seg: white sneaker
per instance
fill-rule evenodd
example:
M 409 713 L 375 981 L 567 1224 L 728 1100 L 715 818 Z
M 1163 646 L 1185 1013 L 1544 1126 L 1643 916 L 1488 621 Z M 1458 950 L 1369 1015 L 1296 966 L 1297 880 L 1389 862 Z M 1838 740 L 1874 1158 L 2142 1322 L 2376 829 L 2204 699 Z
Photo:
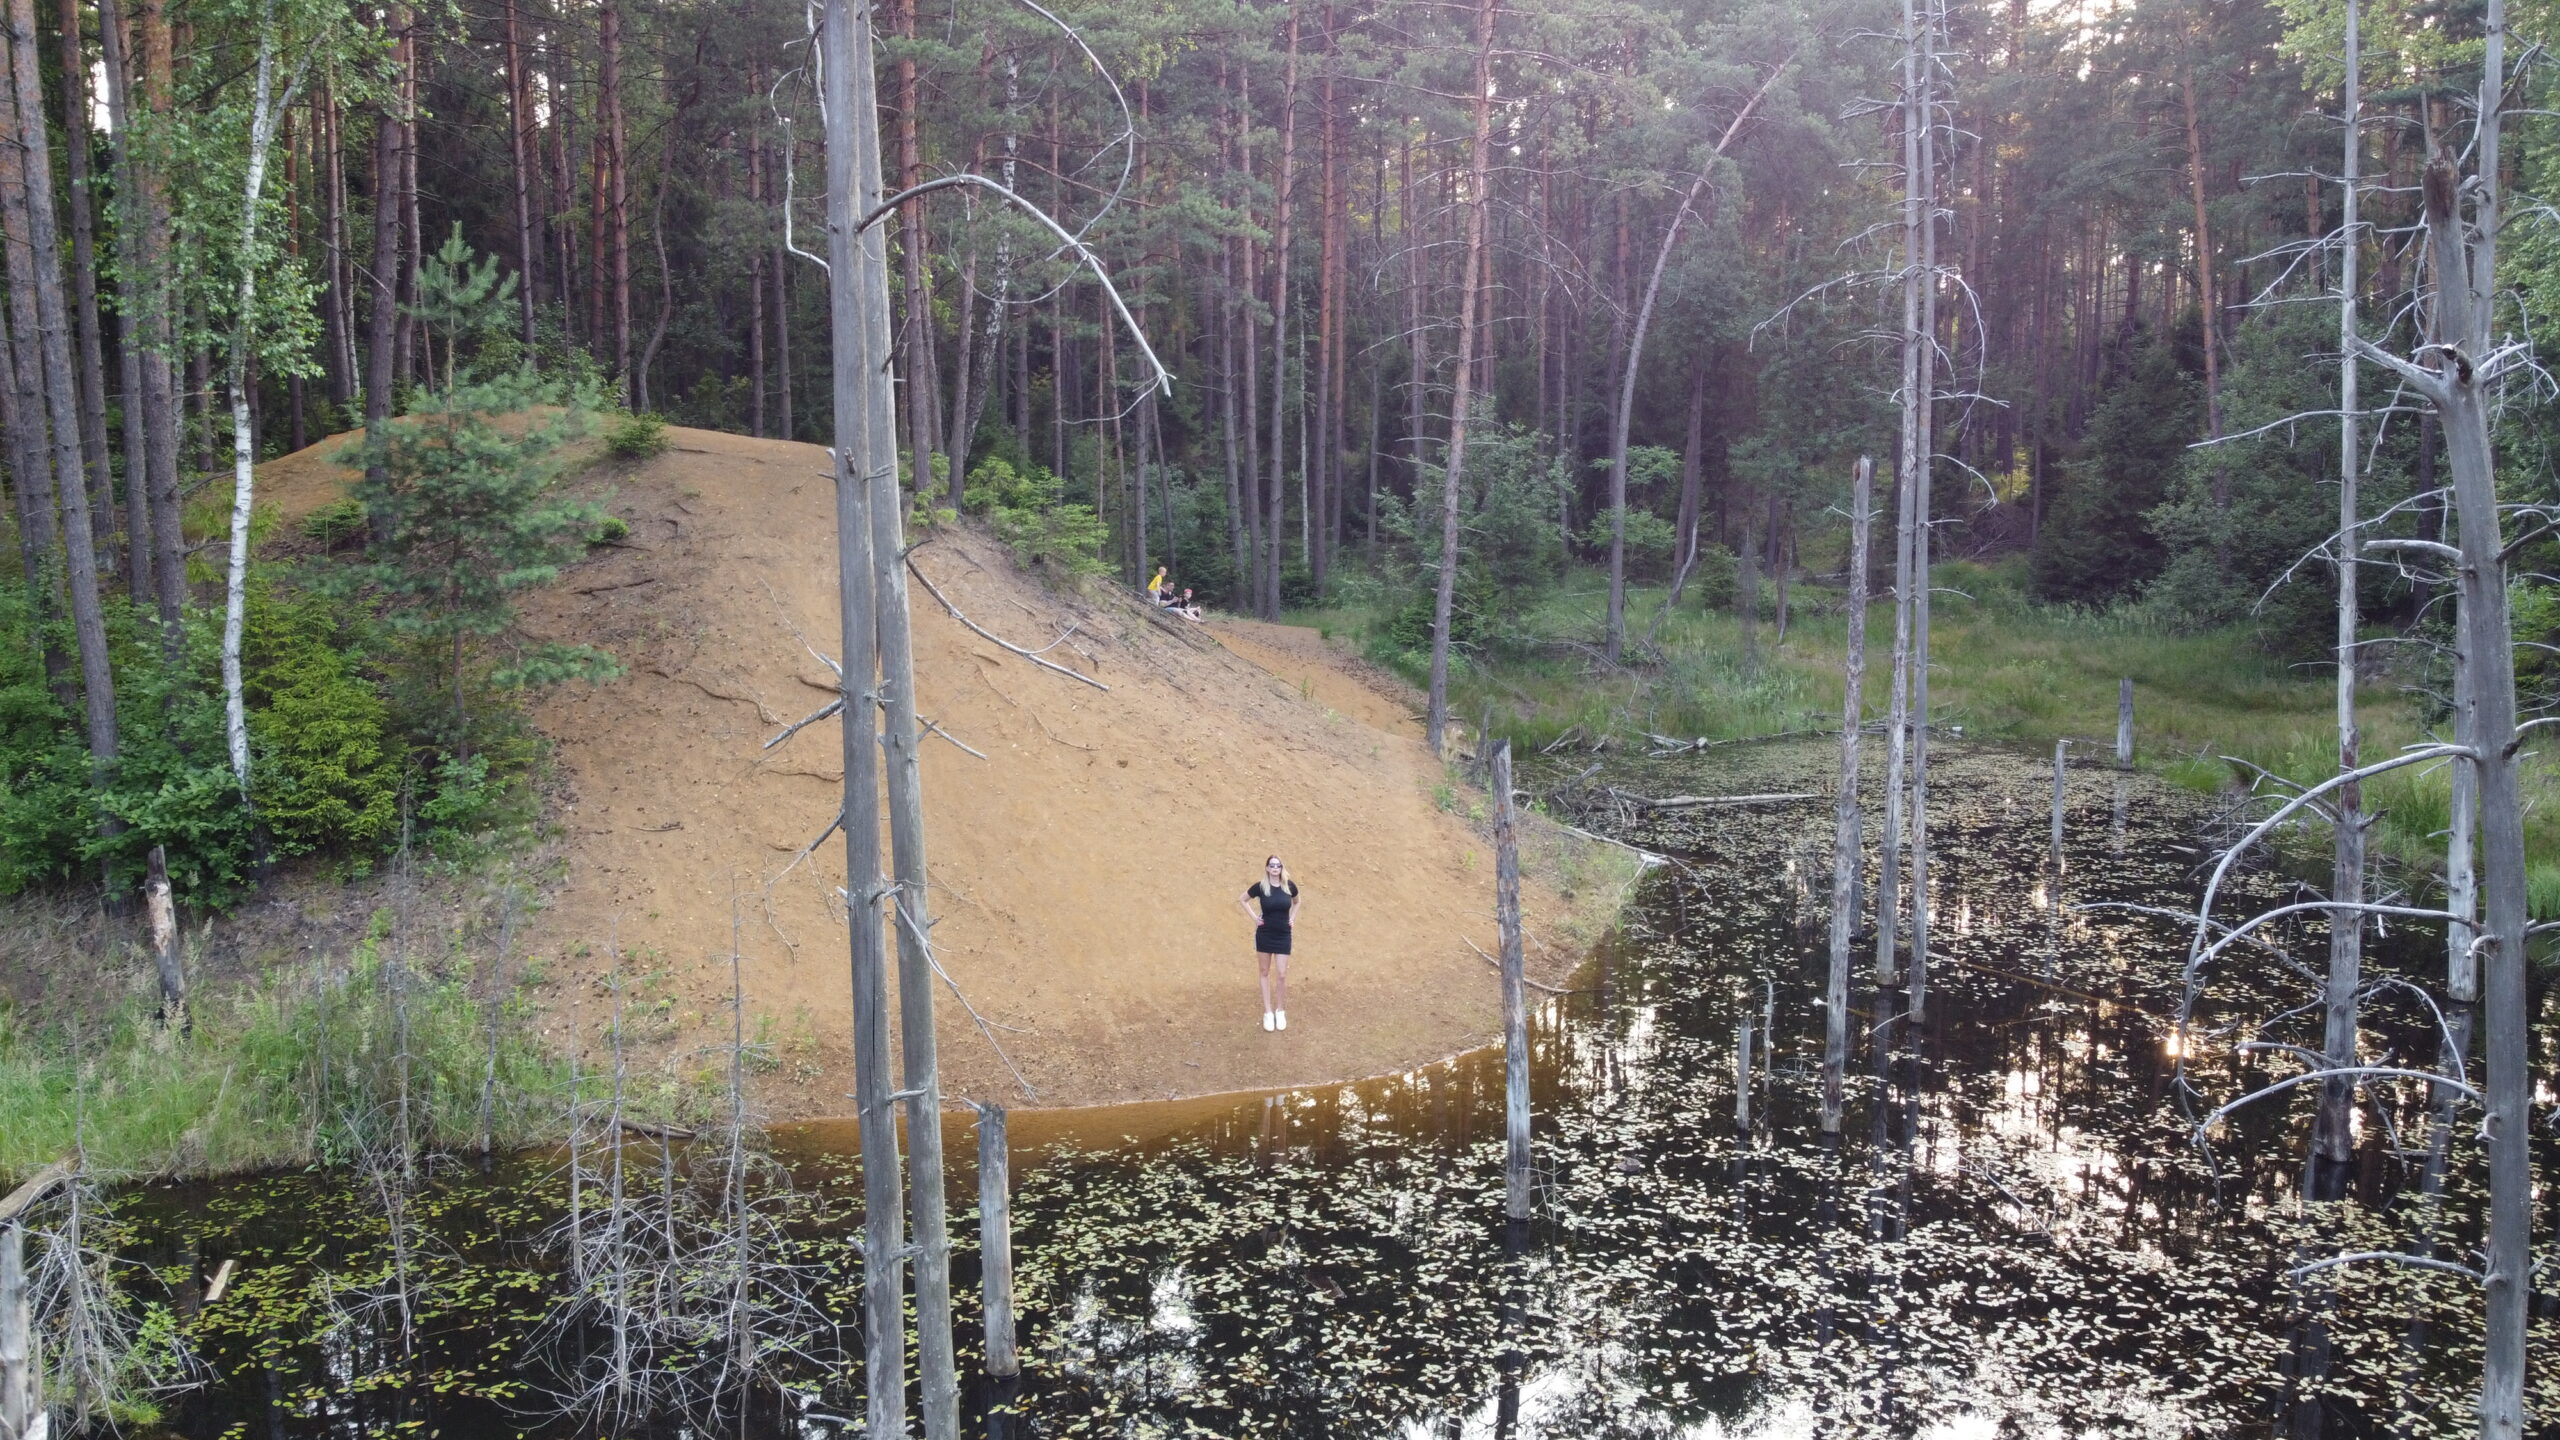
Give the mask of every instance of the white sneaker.
M 1285 1031 L 1287 1024 L 1285 1010 L 1276 1011 L 1276 1022 L 1275 1029 Z
M 1265 1010 L 1262 1020 L 1262 1028 L 1267 1032 L 1273 1031 L 1278 1028 L 1275 1022 L 1273 1012 Z

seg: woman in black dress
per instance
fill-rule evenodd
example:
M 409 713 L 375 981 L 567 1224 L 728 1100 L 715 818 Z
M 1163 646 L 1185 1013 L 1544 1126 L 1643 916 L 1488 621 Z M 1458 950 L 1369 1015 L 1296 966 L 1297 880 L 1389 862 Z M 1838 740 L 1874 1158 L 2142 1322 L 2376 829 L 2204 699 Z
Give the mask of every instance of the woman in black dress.
M 1244 891 L 1239 905 L 1255 926 L 1255 943 L 1264 1006 L 1263 1027 L 1266 1031 L 1286 1030 L 1285 997 L 1288 960 L 1291 950 L 1292 924 L 1299 902 L 1299 891 L 1280 858 L 1272 855 L 1267 861 L 1264 878 Z

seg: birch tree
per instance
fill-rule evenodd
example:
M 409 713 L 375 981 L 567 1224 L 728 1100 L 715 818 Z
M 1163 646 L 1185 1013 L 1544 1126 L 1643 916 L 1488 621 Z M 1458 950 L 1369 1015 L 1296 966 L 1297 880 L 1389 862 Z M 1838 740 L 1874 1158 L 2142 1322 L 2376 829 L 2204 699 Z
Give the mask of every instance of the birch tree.
M 262 199 L 269 155 L 281 117 L 290 108 L 325 35 L 309 35 L 292 72 L 278 90 L 276 70 L 282 39 L 275 0 L 261 0 L 256 19 L 256 55 L 247 124 L 247 149 L 236 242 L 237 284 L 228 370 L 233 440 L 233 487 L 221 656 L 227 755 L 243 806 L 251 805 L 251 761 L 242 664 L 257 441 L 251 406 L 250 363 L 257 344 L 258 278 L 267 261 L 260 227 Z

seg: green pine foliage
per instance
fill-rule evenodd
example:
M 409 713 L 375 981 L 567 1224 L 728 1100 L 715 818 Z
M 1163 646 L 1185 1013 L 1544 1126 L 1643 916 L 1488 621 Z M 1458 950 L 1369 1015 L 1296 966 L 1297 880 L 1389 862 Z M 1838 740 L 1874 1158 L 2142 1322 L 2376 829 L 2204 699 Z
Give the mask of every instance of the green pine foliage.
M 441 387 L 374 441 L 367 458 L 378 463 L 357 490 L 376 538 L 360 560 L 326 573 L 330 590 L 367 601 L 391 639 L 403 686 L 418 708 L 417 722 L 444 747 L 466 756 L 480 737 L 474 695 L 537 688 L 573 679 L 601 681 L 619 672 L 611 658 L 593 647 L 528 641 L 515 632 L 517 596 L 554 579 L 605 526 L 600 506 L 564 495 L 558 485 L 561 449 L 583 424 L 576 408 L 550 419 L 524 417 L 547 393 L 526 371 L 501 369 L 480 379 L 459 372 L 449 343 Z M 475 264 L 456 237 L 423 268 L 418 314 L 458 336 L 500 329 L 513 303 L 513 280 L 491 280 L 487 261 Z
M 319 856 L 361 866 L 394 830 L 406 752 L 378 686 L 360 661 L 364 635 L 317 596 L 280 587 L 261 574 L 250 589 L 243 656 L 251 735 L 254 810 L 243 810 L 225 758 L 218 681 L 218 615 L 191 612 L 177 665 L 167 664 L 147 623 L 119 614 L 118 701 L 127 714 L 163 716 L 164 725 L 128 725 L 118 762 L 102 779 L 94 778 L 72 716 L 50 692 L 34 654 L 13 647 L 0 664 L 0 893 L 91 875 L 130 887 L 154 845 L 166 849 L 174 887 L 191 904 L 220 907 L 238 898 L 252 878 L 262 842 L 269 857 Z M 0 610 L 23 605 L 22 591 L 0 587 Z
M 1021 565 L 1042 566 L 1070 576 L 1104 574 L 1111 568 L 1102 558 L 1102 547 L 1109 533 L 1091 506 L 1064 499 L 1062 483 L 1049 470 L 1030 464 L 1017 465 L 1001 456 L 989 455 L 972 470 L 963 494 L 964 507 L 986 517 L 995 534 L 1012 548 Z
M 619 414 L 607 427 L 604 439 L 606 448 L 614 457 L 627 461 L 644 461 L 665 453 L 671 444 L 666 418 L 653 412 Z
M 2043 599 L 2083 605 L 2103 605 L 2135 597 L 2166 563 L 2167 549 L 2145 520 L 2166 498 L 2202 422 L 2201 386 L 2181 360 L 2178 347 L 2153 336 L 2140 336 L 2120 347 L 2112 360 L 2118 380 L 2093 413 L 2078 454 L 2061 468 L 2060 480 L 2031 557 L 2035 591 Z

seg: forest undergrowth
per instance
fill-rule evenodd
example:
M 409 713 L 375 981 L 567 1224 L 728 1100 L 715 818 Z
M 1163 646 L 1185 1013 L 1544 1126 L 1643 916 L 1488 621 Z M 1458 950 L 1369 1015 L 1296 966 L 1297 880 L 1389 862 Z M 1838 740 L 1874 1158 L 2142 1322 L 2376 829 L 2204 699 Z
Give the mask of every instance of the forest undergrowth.
M 2329 665 L 2287 665 L 2240 627 L 2179 630 L 2130 607 L 2100 609 L 2043 603 L 2028 596 L 2017 561 L 1994 567 L 1959 561 L 1936 567 L 1932 625 L 1933 721 L 1972 739 L 2039 747 L 2067 738 L 2082 761 L 2112 760 L 2120 680 L 2135 682 L 2136 765 L 2188 790 L 2240 798 L 2252 787 L 2312 785 L 2336 773 L 2335 688 Z M 1728 742 L 1836 728 L 1847 627 L 1840 593 L 1806 584 L 1793 589 L 1781 638 L 1774 589 L 1763 589 L 1758 619 L 1747 625 L 1734 605 L 1702 603 L 1695 585 L 1656 630 L 1652 653 L 1610 666 L 1599 647 L 1607 590 L 1606 571 L 1578 566 L 1535 594 L 1506 596 L 1508 618 L 1499 631 L 1452 661 L 1451 713 L 1526 750 L 1588 746 L 1607 735 L 1612 749 L 1643 748 L 1649 735 Z M 2378 852 L 2421 872 L 2441 864 L 2451 798 L 2443 767 L 2411 767 L 2367 782 Z M 2424 669 L 2425 646 L 2374 645 L 2386 657 L 2359 699 L 2366 754 L 2376 756 L 2438 735 L 2447 723 L 2433 697 L 2444 678 Z M 1290 619 L 1351 640 L 1375 661 L 1419 681 L 1429 657 L 1397 646 L 1395 592 L 1340 586 L 1332 603 L 1291 612 Z M 2536 917 L 2560 918 L 2560 760 L 2548 755 L 2528 767 L 2527 852 Z M 1891 697 L 1873 678 L 1885 666 L 1893 629 L 1889 598 L 1871 608 L 1866 723 L 1881 724 Z M 1641 636 L 1660 613 L 1667 585 L 1629 586 L 1629 630 Z

